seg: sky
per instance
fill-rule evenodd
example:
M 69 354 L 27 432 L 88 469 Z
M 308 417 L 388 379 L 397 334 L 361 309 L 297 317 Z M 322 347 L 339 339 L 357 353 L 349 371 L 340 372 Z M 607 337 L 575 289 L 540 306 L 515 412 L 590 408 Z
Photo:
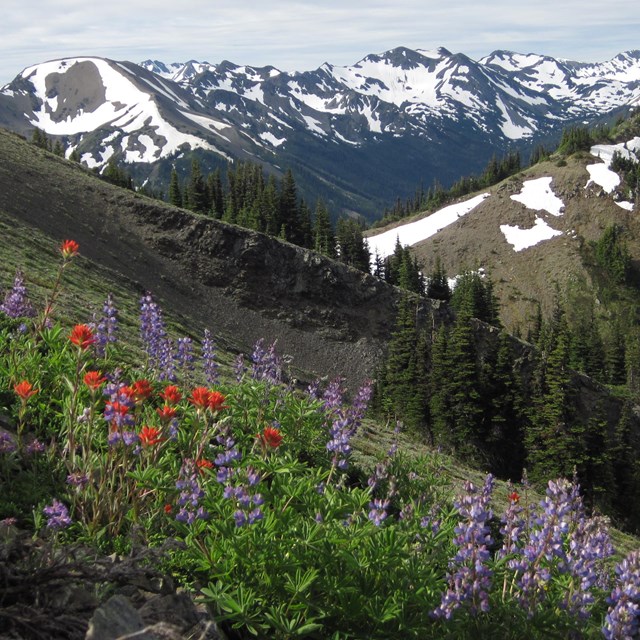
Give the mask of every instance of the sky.
M 640 49 L 640 2 L 633 0 L 538 0 L 524 3 L 512 0 L 367 0 L 324 0 L 313 2 L 286 0 L 172 0 L 2 0 L 2 19 L 0 23 L 0 86 L 10 81 L 27 66 L 62 57 L 95 56 L 138 62 L 151 58 L 169 63 L 195 60 L 216 63 L 226 60 L 242 65 L 261 66 L 272 65 L 283 71 L 312 70 L 327 62 L 341 67 L 354 64 L 370 53 L 380 53 L 398 46 L 416 49 L 434 49 L 442 46 L 454 53 L 462 53 L 477 60 L 497 49 L 539 54 L 585 62 L 607 61 L 622 51 Z

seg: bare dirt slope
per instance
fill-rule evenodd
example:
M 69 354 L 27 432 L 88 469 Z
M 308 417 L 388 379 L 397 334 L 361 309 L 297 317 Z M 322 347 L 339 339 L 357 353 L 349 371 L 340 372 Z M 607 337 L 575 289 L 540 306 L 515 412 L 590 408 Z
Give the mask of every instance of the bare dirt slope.
M 399 291 L 361 272 L 276 239 L 181 210 L 104 183 L 80 167 L 42 151 L 13 134 L 0 129 L 0 218 L 12 228 L 36 229 L 50 236 L 55 243 L 67 237 L 80 242 L 82 255 L 108 271 L 117 279 L 131 281 L 140 294 L 149 290 L 167 311 L 187 317 L 195 330 L 207 327 L 227 343 L 246 352 L 260 338 L 278 341 L 278 351 L 292 358 L 293 367 L 314 376 L 344 376 L 352 386 L 373 373 L 392 328 Z

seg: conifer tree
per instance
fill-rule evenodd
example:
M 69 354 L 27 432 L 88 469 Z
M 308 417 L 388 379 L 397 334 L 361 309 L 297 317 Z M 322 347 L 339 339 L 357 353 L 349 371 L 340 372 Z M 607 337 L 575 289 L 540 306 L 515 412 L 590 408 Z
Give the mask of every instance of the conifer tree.
M 171 174 L 168 192 L 168 202 L 174 206 L 182 207 L 182 195 L 177 171 L 175 167 L 171 170 Z
M 189 209 L 198 213 L 207 213 L 210 208 L 207 198 L 207 192 L 205 180 L 201 170 L 199 161 L 193 157 L 191 167 L 191 172 L 187 188 Z
M 335 257 L 335 238 L 328 211 L 323 201 L 319 199 L 316 204 L 314 225 L 313 232 L 313 248 L 317 251 L 332 258 Z
M 447 301 L 450 300 L 452 292 L 451 291 L 446 274 L 441 261 L 440 256 L 436 256 L 436 260 L 434 269 L 430 276 L 427 279 L 426 294 L 428 298 Z

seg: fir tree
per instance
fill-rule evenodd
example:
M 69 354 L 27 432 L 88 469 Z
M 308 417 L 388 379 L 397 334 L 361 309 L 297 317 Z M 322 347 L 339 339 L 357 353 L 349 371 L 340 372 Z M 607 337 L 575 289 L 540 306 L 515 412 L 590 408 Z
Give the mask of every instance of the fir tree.
M 313 248 L 317 251 L 332 258 L 335 257 L 335 237 L 327 208 L 322 200 L 318 200 L 316 205 L 314 226 L 313 231 Z
M 168 192 L 168 200 L 171 205 L 178 207 L 182 207 L 182 197 L 177 170 L 174 167 L 171 172 L 170 182 Z

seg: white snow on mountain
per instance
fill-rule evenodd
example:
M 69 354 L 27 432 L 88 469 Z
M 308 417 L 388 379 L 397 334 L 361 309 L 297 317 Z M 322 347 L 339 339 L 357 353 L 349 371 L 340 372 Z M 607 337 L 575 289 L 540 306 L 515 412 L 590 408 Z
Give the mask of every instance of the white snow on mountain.
M 620 176 L 610 168 L 614 154 L 617 153 L 626 158 L 636 162 L 640 161 L 640 137 L 636 137 L 631 140 L 626 142 L 613 145 L 607 145 L 601 144 L 592 146 L 590 150 L 591 155 L 603 161 L 594 164 L 586 165 L 590 178 L 585 187 L 586 188 L 593 183 L 597 184 L 607 193 L 612 193 L 620 184 Z M 633 203 L 625 201 L 616 201 L 617 205 L 626 210 L 633 211 Z
M 555 236 L 562 235 L 561 231 L 553 229 L 546 221 L 539 217 L 536 217 L 534 227 L 528 229 L 510 225 L 500 225 L 500 229 L 504 235 L 507 242 L 513 246 L 514 251 L 518 252 L 536 245 Z
M 21 75 L 34 86 L 36 97 L 42 101 L 40 109 L 34 112 L 30 124 L 52 135 L 72 135 L 90 132 L 106 126 L 118 129 L 125 134 L 135 134 L 142 149 L 129 147 L 127 138 L 122 138 L 122 150 L 125 154 L 128 162 L 152 162 L 173 153 L 186 143 L 193 148 L 205 148 L 220 154 L 217 149 L 199 137 L 181 132 L 163 118 L 156 103 L 150 94 L 141 90 L 125 75 L 123 70 L 115 68 L 104 59 L 90 57 L 53 61 L 26 68 Z M 104 90 L 105 99 L 91 111 L 80 106 L 64 119 L 56 119 L 54 115 L 58 108 L 58 96 L 48 97 L 47 78 L 51 74 L 62 76 L 71 70 L 77 63 L 93 63 Z M 159 144 L 148 136 L 143 139 L 137 133 L 141 130 L 153 130 L 157 138 L 164 139 L 165 143 Z M 99 159 L 87 154 L 83 158 L 90 167 L 103 164 L 102 155 Z
M 544 210 L 555 216 L 561 215 L 564 208 L 564 204 L 562 200 L 555 195 L 551 188 L 552 177 L 543 177 L 533 180 L 525 181 L 520 194 L 512 195 L 511 199 L 522 203 L 526 207 L 537 211 Z
M 368 236 L 367 241 L 372 257 L 384 258 L 393 254 L 397 241 L 403 246 L 412 246 L 429 238 L 467 214 L 479 205 L 485 198 L 489 197 L 489 193 L 483 193 L 468 200 L 445 207 L 424 218 L 408 223 L 376 235 Z

